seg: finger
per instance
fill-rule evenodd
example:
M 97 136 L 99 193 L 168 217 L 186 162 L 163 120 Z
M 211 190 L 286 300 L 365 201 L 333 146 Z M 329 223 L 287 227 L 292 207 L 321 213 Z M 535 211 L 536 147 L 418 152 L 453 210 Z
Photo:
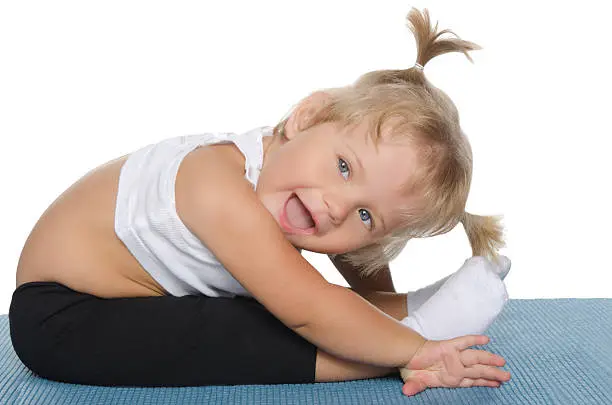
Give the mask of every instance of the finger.
M 493 366 L 477 365 L 465 369 L 464 374 L 466 378 L 475 379 L 482 378 L 490 380 L 504 381 L 508 381 L 510 378 L 510 373 Z
M 498 381 L 496 381 L 484 379 L 474 379 L 466 378 L 461 382 L 460 387 L 462 388 L 466 388 L 478 386 L 491 387 L 498 387 L 502 384 Z
M 404 395 L 409 396 L 415 395 L 425 390 L 427 387 L 424 382 L 421 381 L 415 378 L 411 378 L 406 382 L 405 383 L 402 388 L 402 391 Z
M 461 352 L 471 346 L 488 344 L 490 340 L 487 336 L 483 335 L 468 335 L 460 337 L 451 340 L 453 347 Z
M 460 353 L 461 361 L 466 367 L 469 367 L 478 364 L 503 367 L 506 363 L 504 358 L 498 355 L 482 350 L 466 349 Z

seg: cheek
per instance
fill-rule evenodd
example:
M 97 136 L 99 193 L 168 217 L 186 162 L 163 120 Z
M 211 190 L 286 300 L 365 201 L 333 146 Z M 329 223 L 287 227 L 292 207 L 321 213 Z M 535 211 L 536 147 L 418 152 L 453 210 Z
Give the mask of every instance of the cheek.
M 312 187 L 319 187 L 321 182 L 328 183 L 337 175 L 339 179 L 343 179 L 341 175 L 335 172 L 335 168 L 333 160 L 315 153 L 316 154 L 303 154 L 296 156 L 287 156 L 287 159 L 282 161 L 282 166 L 278 166 L 278 171 L 280 172 L 285 184 L 291 187 L 301 187 L 305 188 Z
M 338 229 L 334 232 L 326 235 L 324 243 L 326 248 L 331 252 L 336 253 L 344 253 L 355 250 L 364 246 L 367 244 L 362 233 L 355 229 L 354 226 L 347 226 L 342 229 Z

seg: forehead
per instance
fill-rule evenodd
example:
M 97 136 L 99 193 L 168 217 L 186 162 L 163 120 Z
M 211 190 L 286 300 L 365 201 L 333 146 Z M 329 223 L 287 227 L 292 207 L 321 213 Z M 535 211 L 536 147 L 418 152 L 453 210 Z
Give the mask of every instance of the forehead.
M 356 154 L 365 169 L 368 180 L 385 184 L 385 188 L 398 192 L 405 191 L 411 185 L 418 168 L 418 149 L 408 137 L 392 136 L 389 125 L 381 130 L 379 139 L 375 139 L 371 129 L 364 125 L 347 127 L 342 140 L 346 147 Z

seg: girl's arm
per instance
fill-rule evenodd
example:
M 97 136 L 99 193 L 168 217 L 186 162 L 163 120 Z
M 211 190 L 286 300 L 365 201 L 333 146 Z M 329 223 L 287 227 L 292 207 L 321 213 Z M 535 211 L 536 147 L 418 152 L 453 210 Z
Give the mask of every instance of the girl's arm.
M 372 276 L 365 278 L 361 278 L 358 273 L 358 269 L 346 261 L 341 260 L 341 255 L 333 256 L 329 255 L 331 261 L 349 284 L 353 290 L 380 310 L 399 321 L 408 316 L 407 301 L 407 294 L 403 293 L 396 293 L 390 273 L 389 265 L 385 265 Z
M 283 323 L 320 348 L 338 357 L 379 366 L 394 367 L 406 366 L 426 340 L 418 334 L 382 312 L 352 291 L 329 283 L 296 250 L 286 239 L 274 219 L 260 201 L 250 185 L 244 178 L 244 163 L 225 158 L 219 153 L 214 153 L 214 148 L 200 148 L 197 158 L 184 160 L 177 176 L 176 191 L 176 207 L 179 215 L 189 229 L 208 247 L 231 274 L 261 303 Z
M 395 290 L 390 272 L 389 266 L 385 265 L 377 271 L 374 275 L 365 278 L 361 278 L 357 269 L 353 265 L 346 261 L 342 260 L 341 255 L 328 255 L 328 256 L 336 268 L 355 292 L 356 292 L 363 296 L 366 293 L 374 291 L 378 291 L 395 292 Z

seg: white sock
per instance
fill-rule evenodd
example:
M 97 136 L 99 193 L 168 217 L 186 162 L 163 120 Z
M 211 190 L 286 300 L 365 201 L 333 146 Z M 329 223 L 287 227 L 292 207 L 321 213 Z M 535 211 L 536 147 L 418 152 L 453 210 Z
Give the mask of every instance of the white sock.
M 408 292 L 407 297 L 407 309 L 409 315 L 414 311 L 418 310 L 422 304 L 426 302 L 432 295 L 436 293 L 439 289 L 454 273 L 428 286 L 422 288 L 416 291 Z M 511 262 L 509 258 L 499 254 L 499 263 L 491 262 L 494 270 L 503 281 L 511 268 Z
M 497 272 L 493 263 L 482 256 L 475 256 L 468 259 L 458 271 L 449 277 L 429 299 L 407 317 L 402 320 L 403 324 L 409 327 L 429 340 L 444 340 L 470 334 L 482 334 L 493 322 L 502 310 L 508 299 L 508 295 L 504 284 Z

